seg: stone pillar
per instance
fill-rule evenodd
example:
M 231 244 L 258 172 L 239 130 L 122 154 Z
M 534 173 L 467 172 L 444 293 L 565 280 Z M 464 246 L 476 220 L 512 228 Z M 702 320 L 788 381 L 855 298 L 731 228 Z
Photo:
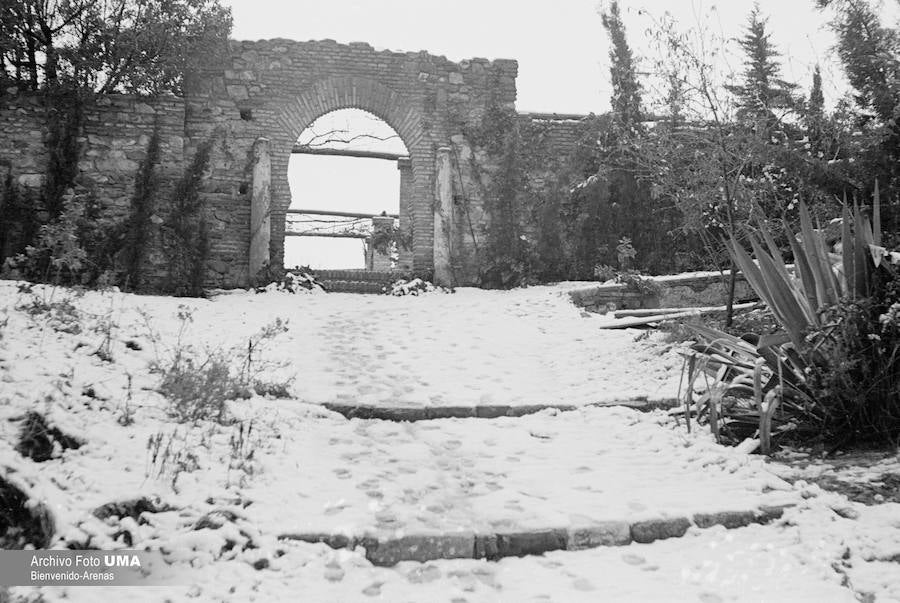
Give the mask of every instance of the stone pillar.
M 412 232 L 412 210 L 413 182 L 412 163 L 409 157 L 397 159 L 397 168 L 400 173 L 400 189 L 399 210 L 400 218 L 399 222 L 400 232 L 404 236 Z M 410 239 L 408 250 L 400 245 L 398 251 L 399 255 L 398 268 L 403 271 L 413 271 L 413 258 L 412 243 Z
M 253 145 L 252 188 L 250 226 L 249 278 L 252 283 L 261 269 L 270 262 L 271 212 L 271 194 L 270 190 L 271 174 L 270 141 L 265 138 L 258 138 Z
M 434 283 L 441 286 L 453 286 L 452 261 L 452 254 L 451 243 L 453 239 L 453 214 L 451 149 L 447 147 L 440 147 L 437 152 L 437 171 L 434 213 L 434 250 L 433 254 L 434 268 Z

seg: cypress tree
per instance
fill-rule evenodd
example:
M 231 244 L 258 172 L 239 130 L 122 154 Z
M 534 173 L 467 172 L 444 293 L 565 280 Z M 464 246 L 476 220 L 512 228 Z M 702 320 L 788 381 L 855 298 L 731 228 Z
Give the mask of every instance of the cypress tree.
M 789 111 L 795 108 L 794 92 L 797 86 L 780 78 L 781 67 L 778 58 L 780 56 L 770 38 L 770 34 L 767 30 L 768 19 L 762 16 L 757 3 L 750 14 L 745 35 L 737 41 L 745 54 L 743 80 L 739 85 L 725 86 L 728 90 L 738 97 L 738 116 L 740 120 L 771 126 L 779 119 L 776 111 Z

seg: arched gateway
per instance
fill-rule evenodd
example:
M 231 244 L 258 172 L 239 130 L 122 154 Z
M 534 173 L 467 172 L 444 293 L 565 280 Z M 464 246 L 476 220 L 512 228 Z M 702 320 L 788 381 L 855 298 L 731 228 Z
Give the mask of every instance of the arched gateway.
M 453 206 L 450 137 L 462 123 L 477 121 L 489 102 L 511 107 L 515 99 L 516 61 L 475 59 L 458 63 L 424 53 L 377 51 L 363 43 L 339 44 L 332 41 L 302 42 L 271 40 L 231 43 L 231 52 L 189 77 L 185 84 L 186 126 L 190 152 L 206 140 L 213 143 L 209 177 L 203 194 L 213 213 L 210 267 L 215 281 L 222 286 L 246 285 L 265 264 L 281 267 L 284 252 L 285 212 L 292 200 L 286 173 L 292 150 L 301 132 L 317 118 L 337 109 L 358 108 L 380 117 L 398 133 L 409 151 L 409 160 L 401 160 L 400 228 L 412 235 L 412 269 L 419 271 L 434 270 L 436 280 L 448 283 L 452 280 L 450 218 Z

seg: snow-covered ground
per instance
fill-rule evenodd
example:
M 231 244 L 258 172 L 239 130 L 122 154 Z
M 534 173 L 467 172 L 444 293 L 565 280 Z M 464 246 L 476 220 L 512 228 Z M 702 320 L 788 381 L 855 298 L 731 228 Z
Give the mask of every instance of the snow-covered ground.
M 13 281 L 0 285 L 0 414 L 0 475 L 48 506 L 58 522 L 54 547 L 74 543 L 104 548 L 160 549 L 191 584 L 172 588 L 44 588 L 43 600 L 356 601 L 853 601 L 855 593 L 900 601 L 900 503 L 868 507 L 795 479 L 810 474 L 716 445 L 706 432 L 688 434 L 663 412 L 641 413 L 625 408 L 584 406 L 593 402 L 676 397 L 681 363 L 677 348 L 633 330 L 605 331 L 569 303 L 565 285 L 501 292 L 469 290 L 415 297 L 230 293 L 204 301 L 94 292 L 72 297 L 67 290 L 38 287 L 24 294 Z M 793 504 L 776 522 L 735 529 L 691 527 L 686 536 L 657 542 L 489 561 L 468 559 L 404 562 L 390 568 L 372 566 L 362 548 L 348 550 L 278 538 L 283 535 L 324 534 L 395 539 L 418 534 L 515 533 L 741 510 Z M 178 348 L 201 359 L 220 351 L 240 368 L 249 339 L 278 318 L 288 320 L 288 330 L 254 348 L 252 367 L 264 381 L 290 382 L 291 399 L 252 398 L 228 403 L 234 422 L 175 423 L 150 365 L 166 365 Z M 318 405 L 326 401 L 396 406 L 560 403 L 584 407 L 571 412 L 548 410 L 521 418 L 453 419 L 403 423 L 347 419 Z M 44 412 L 51 424 L 85 442 L 39 464 L 14 450 L 25 411 Z M 137 521 L 131 518 L 96 519 L 90 512 L 105 503 L 156 496 L 164 508 Z M 79 313 L 78 320 L 15 309 L 35 302 L 70 299 Z M 39 593 L 18 587 L 13 592 L 33 599 Z

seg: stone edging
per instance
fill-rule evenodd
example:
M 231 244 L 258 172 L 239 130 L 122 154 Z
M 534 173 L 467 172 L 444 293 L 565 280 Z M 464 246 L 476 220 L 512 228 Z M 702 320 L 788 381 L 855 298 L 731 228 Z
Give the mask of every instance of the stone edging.
M 502 417 L 519 417 L 540 412 L 547 409 L 553 409 L 564 412 L 577 410 L 577 408 L 622 406 L 645 412 L 657 409 L 670 409 L 679 405 L 676 399 L 663 399 L 659 400 L 628 400 L 591 403 L 580 406 L 564 404 L 506 405 L 415 407 L 389 407 L 336 403 L 324 403 L 322 406 L 347 418 L 382 420 L 397 422 L 406 421 L 410 422 L 427 420 L 457 418 L 479 418 L 490 419 Z
M 335 549 L 364 547 L 369 561 L 378 566 L 392 566 L 402 561 L 426 562 L 431 560 L 461 558 L 496 560 L 506 557 L 537 555 L 556 550 L 580 550 L 604 546 L 621 546 L 637 543 L 645 544 L 668 538 L 682 537 L 692 525 L 702 529 L 719 525 L 732 529 L 747 526 L 754 523 L 764 524 L 781 517 L 785 509 L 794 505 L 765 506 L 753 511 L 727 511 L 715 513 L 697 513 L 690 519 L 685 516 L 632 522 L 622 521 L 610 521 L 579 527 L 542 529 L 519 532 L 480 534 L 465 532 L 442 534 L 414 534 L 396 538 L 381 539 L 371 536 L 353 537 L 316 533 L 287 533 L 279 535 L 279 540 L 296 540 L 313 543 L 324 543 Z

